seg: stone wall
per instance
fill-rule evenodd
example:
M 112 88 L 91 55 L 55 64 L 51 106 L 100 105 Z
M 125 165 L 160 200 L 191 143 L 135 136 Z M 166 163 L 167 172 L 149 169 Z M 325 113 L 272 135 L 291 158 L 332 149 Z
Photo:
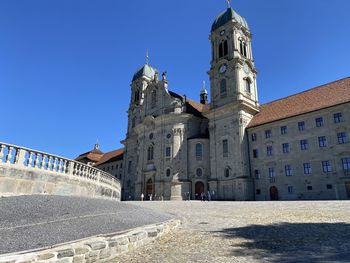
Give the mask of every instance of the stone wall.
M 119 181 L 107 173 L 95 168 L 75 161 L 33 150 L 0 142 L 0 195 L 21 195 L 44 194 L 71 196 L 100 197 L 120 200 L 121 194 L 121 185 Z
M 180 221 L 174 219 L 163 223 L 145 226 L 124 232 L 104 235 L 94 237 L 64 244 L 58 245 L 52 248 L 44 248 L 33 251 L 29 251 L 0 256 L 0 263 L 41 262 L 79 263 L 98 262 L 110 262 L 119 255 L 126 252 L 134 250 L 151 242 L 157 238 L 175 229 L 180 225 Z

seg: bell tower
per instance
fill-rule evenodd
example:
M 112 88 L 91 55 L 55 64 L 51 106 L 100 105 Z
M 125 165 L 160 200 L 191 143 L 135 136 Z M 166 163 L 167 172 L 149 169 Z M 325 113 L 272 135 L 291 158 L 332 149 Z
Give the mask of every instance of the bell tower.
M 248 24 L 244 18 L 231 8 L 229 0 L 227 9 L 218 16 L 215 19 L 211 29 L 210 38 L 212 50 L 211 66 L 209 71 L 210 85 L 210 112 L 205 115 L 209 120 L 210 146 L 210 166 L 211 172 L 209 182 L 209 188 L 217 193 L 219 199 L 228 200 L 253 200 L 253 186 L 249 168 L 248 144 L 246 136 L 246 128 L 254 115 L 258 113 L 259 109 L 256 80 L 257 73 L 252 55 L 251 40 L 252 36 Z
M 210 38 L 212 49 L 211 67 L 209 73 L 211 89 L 211 108 L 217 108 L 230 103 L 243 101 L 250 104 L 253 107 L 258 108 L 258 99 L 256 79 L 257 71 L 255 67 L 252 53 L 251 42 L 252 36 L 248 24 L 244 18 L 231 8 L 229 0 L 228 3 L 228 8 L 216 18 L 212 26 Z

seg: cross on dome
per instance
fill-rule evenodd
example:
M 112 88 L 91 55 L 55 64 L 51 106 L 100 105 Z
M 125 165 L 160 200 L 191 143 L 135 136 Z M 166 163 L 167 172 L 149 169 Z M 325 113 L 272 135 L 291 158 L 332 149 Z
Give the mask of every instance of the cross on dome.
M 226 0 L 228 8 L 232 7 L 231 6 L 231 0 Z

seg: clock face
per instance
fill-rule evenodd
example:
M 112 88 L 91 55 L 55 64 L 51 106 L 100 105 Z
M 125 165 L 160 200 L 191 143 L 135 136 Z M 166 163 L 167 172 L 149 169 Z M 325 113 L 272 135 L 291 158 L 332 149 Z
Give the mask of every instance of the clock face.
M 222 30 L 220 33 L 221 36 L 225 35 L 225 30 Z
M 219 72 L 222 74 L 226 72 L 227 68 L 228 67 L 224 64 L 219 68 Z
M 251 71 L 250 70 L 247 64 L 244 64 L 243 69 L 246 74 L 247 74 Z

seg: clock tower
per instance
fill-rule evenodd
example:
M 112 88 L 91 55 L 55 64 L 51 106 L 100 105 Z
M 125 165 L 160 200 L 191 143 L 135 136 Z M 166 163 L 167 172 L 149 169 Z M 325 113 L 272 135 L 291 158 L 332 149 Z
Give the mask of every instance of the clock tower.
M 209 120 L 210 144 L 211 172 L 211 176 L 208 187 L 217 192 L 220 199 L 245 200 L 251 200 L 253 197 L 249 167 L 248 148 L 245 130 L 253 116 L 259 112 L 259 108 L 256 79 L 257 71 L 255 67 L 252 53 L 251 42 L 252 36 L 248 24 L 244 18 L 232 9 L 228 0 L 228 8 L 216 18 L 212 26 L 210 37 L 212 51 L 211 66 L 209 71 L 211 99 L 210 104 L 210 112 L 205 115 Z

